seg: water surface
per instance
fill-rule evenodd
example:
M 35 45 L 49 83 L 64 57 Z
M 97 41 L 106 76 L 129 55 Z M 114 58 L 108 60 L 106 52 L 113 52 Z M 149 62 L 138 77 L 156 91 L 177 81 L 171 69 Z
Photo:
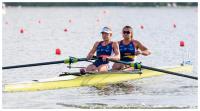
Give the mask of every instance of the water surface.
M 3 27 L 2 25 L 3 35 L 2 39 L 3 45 L 3 52 L 3 66 L 40 62 L 60 60 L 64 59 L 69 56 L 81 57 L 85 57 L 93 45 L 96 40 L 101 40 L 100 30 L 104 26 L 108 26 L 112 27 L 114 33 L 112 39 L 116 41 L 122 39 L 121 34 L 122 27 L 126 25 L 132 26 L 134 30 L 134 38 L 141 41 L 144 44 L 151 50 L 152 55 L 145 57 L 141 56 L 137 58 L 144 64 L 151 66 L 170 66 L 180 64 L 183 58 L 183 56 L 188 57 L 184 52 L 189 52 L 189 58 L 193 63 L 195 68 L 191 75 L 197 76 L 197 8 L 183 7 L 185 8 L 141 8 L 119 7 L 63 7 L 41 8 L 7 7 L 6 13 L 3 17 Z M 41 109 L 46 108 L 110 108 L 197 108 L 197 81 L 170 75 L 125 82 L 124 86 L 112 85 L 102 89 L 97 89 L 93 87 L 84 87 L 55 90 L 32 92 L 6 93 L 3 92 L 3 108 L 37 108 Z M 77 71 L 77 69 L 73 69 L 69 70 L 63 63 L 58 65 L 54 65 L 7 70 L 3 70 L 2 84 L 25 81 L 35 79 L 50 78 L 56 76 L 65 71 Z M 60 48 L 62 52 L 61 56 L 55 55 L 55 48 Z M 73 64 L 73 66 L 87 66 L 89 63 L 82 62 L 80 63 Z M 181 48 L 178 43 L 182 40 L 185 41 L 185 48 Z M 26 31 L 22 34 L 18 31 L 22 28 Z M 172 24 L 177 24 L 175 29 Z M 68 32 L 64 32 L 65 28 L 67 28 Z M 144 29 L 139 28 L 143 25 Z

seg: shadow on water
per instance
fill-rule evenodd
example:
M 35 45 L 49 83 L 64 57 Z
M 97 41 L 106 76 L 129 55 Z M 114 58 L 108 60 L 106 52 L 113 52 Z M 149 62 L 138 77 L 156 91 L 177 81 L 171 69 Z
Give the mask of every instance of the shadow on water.
M 134 86 L 136 85 L 126 82 L 122 82 L 124 83 L 120 83 L 108 85 L 104 86 L 94 87 L 96 90 L 98 95 L 100 96 L 104 96 L 107 95 L 105 96 L 118 95 L 133 94 L 135 94 L 133 93 L 140 90 L 140 87 L 138 86 Z

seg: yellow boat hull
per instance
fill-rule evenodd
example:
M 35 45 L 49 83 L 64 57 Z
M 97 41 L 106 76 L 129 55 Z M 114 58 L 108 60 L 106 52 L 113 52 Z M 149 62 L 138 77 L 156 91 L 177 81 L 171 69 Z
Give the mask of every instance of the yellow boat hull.
M 125 73 L 112 73 L 98 74 L 94 74 L 79 76 L 71 76 L 73 75 L 69 76 L 72 77 L 71 79 L 61 76 L 62 77 L 57 77 L 54 79 L 47 79 L 43 81 L 33 81 L 21 83 L 17 83 L 9 84 L 4 85 L 4 87 L 3 91 L 6 92 L 13 92 L 30 91 L 49 90 L 55 89 L 68 88 L 72 87 L 91 86 L 97 86 L 101 85 L 112 84 L 121 82 L 126 81 L 139 79 L 156 76 L 162 75 L 163 73 L 155 71 L 148 70 L 144 70 L 143 69 L 142 74 L 130 74 L 123 72 Z M 187 65 L 185 66 L 178 66 L 171 68 L 162 68 L 169 71 L 180 72 L 192 72 L 192 67 L 191 65 Z

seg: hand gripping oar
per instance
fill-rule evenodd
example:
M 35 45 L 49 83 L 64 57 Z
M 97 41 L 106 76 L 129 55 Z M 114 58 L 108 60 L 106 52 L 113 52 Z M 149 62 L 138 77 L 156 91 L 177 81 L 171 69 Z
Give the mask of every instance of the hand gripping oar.
M 1 68 L 4 69 L 9 69 L 20 68 L 27 67 L 38 66 L 45 65 L 58 64 L 63 63 L 68 64 L 75 63 L 81 61 L 88 61 L 87 58 L 80 58 L 70 57 L 64 60 L 57 61 L 45 62 L 39 63 L 27 64 L 21 65 L 7 66 Z M 94 60 L 93 58 L 92 60 Z
M 184 77 L 192 79 L 198 80 L 198 77 L 196 77 L 188 75 L 175 72 L 165 70 L 151 67 L 142 65 L 139 63 L 130 63 L 122 61 L 119 61 L 108 59 L 108 61 L 119 63 L 123 64 L 128 65 L 135 68 L 136 69 L 141 69 L 142 68 L 155 71 L 161 72 L 173 75 Z

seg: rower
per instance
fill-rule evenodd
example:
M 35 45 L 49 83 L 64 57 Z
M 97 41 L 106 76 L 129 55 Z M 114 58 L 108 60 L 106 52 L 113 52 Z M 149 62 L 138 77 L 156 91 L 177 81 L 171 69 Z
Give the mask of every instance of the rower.
M 124 39 L 118 42 L 120 51 L 120 59 L 121 61 L 130 62 L 134 62 L 136 58 L 136 56 L 141 55 L 147 56 L 151 54 L 151 53 L 142 43 L 137 40 L 133 39 L 133 30 L 131 26 L 125 26 L 122 31 L 123 38 Z M 132 68 L 128 68 L 129 66 L 119 63 L 114 63 L 112 67 L 112 70 L 124 70 L 122 69 L 128 70 L 132 70 Z
M 116 42 L 111 41 L 112 34 L 112 30 L 108 27 L 104 27 L 101 32 L 103 41 L 97 41 L 94 45 L 93 47 L 88 54 L 87 59 L 89 60 L 93 57 L 95 52 L 96 52 L 97 59 L 98 58 L 102 58 L 97 60 L 94 63 L 89 65 L 86 69 L 86 71 L 103 72 L 107 72 L 109 68 L 108 64 L 108 62 L 109 64 L 108 59 L 119 60 L 120 60 L 120 55 L 118 43 Z

